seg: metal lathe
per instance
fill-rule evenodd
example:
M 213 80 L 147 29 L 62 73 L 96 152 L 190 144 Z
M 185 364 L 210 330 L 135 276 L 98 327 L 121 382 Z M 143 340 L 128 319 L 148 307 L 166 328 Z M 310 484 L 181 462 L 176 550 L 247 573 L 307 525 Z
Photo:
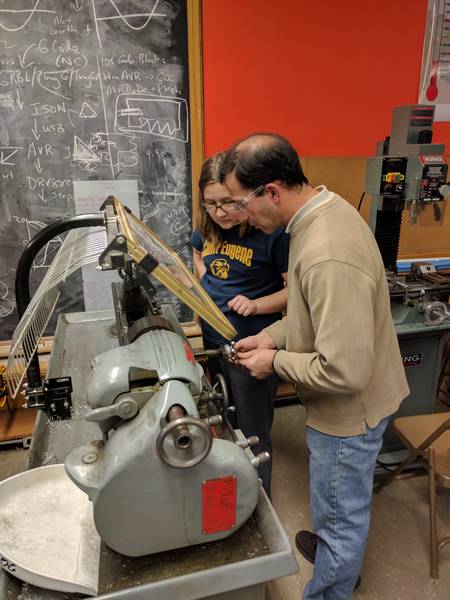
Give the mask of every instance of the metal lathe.
M 115 198 L 109 197 L 96 215 L 84 215 L 58 223 L 41 236 L 41 242 L 63 229 L 69 232 L 34 297 L 29 301 L 26 280 L 31 257 L 25 257 L 18 269 L 23 316 L 13 338 L 7 374 L 12 397 L 24 393 L 28 405 L 40 408 L 30 453 L 29 468 L 64 463 L 69 480 L 90 499 L 93 522 L 102 543 L 98 559 L 98 598 L 172 599 L 220 598 L 234 600 L 265 598 L 264 581 L 296 572 L 297 567 L 290 545 L 257 476 L 257 466 L 270 458 L 266 453 L 254 456 L 250 448 L 258 438 L 247 439 L 230 425 L 227 390 L 223 378 L 209 383 L 171 307 L 158 303 L 154 283 L 165 286 L 229 340 L 237 334 L 175 253 Z M 60 315 L 46 380 L 41 380 L 36 348 L 56 304 L 62 285 L 76 269 L 97 259 L 100 270 L 117 270 L 121 280 L 113 285 L 113 310 Z M 7 555 L 10 566 L 0 574 L 0 597 L 15 600 L 24 597 L 24 587 L 44 600 L 72 598 L 71 589 L 60 582 L 41 586 Z M 232 360 L 232 342 L 218 352 Z

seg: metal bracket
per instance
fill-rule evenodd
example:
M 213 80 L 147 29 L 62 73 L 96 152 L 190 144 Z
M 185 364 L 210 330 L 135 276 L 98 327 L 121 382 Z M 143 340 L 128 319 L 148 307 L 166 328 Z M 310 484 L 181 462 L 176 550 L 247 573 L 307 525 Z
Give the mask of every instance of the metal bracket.
M 102 270 L 109 270 L 121 268 L 125 268 L 127 252 L 127 240 L 121 233 L 114 238 L 110 242 L 99 258 L 99 263 Z
M 40 388 L 29 389 L 25 388 L 25 397 L 27 401 L 27 408 L 37 408 L 43 410 L 50 418 L 59 419 L 71 419 L 71 409 L 72 405 L 71 394 L 73 389 L 70 377 L 62 377 L 60 378 L 54 378 L 46 379 L 42 387 Z
M 44 382 L 44 401 L 47 414 L 51 417 L 57 417 L 63 419 L 67 419 L 71 418 L 71 409 L 72 405 L 71 394 L 73 389 L 71 379 L 70 377 L 64 377 L 62 378 L 56 378 L 46 379 Z

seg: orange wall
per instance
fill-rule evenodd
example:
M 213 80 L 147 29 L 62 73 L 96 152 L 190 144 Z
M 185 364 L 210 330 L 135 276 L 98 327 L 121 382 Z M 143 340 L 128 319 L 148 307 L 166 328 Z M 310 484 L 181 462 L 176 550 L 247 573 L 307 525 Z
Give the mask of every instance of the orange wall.
M 203 35 L 205 152 L 209 155 L 227 146 L 236 139 L 253 131 L 274 131 L 287 136 L 303 156 L 349 156 L 374 154 L 375 143 L 390 132 L 392 110 L 395 106 L 417 103 L 427 0 L 378 0 L 369 2 L 362 0 L 203 0 Z M 436 123 L 434 141 L 444 143 L 450 148 L 450 123 Z

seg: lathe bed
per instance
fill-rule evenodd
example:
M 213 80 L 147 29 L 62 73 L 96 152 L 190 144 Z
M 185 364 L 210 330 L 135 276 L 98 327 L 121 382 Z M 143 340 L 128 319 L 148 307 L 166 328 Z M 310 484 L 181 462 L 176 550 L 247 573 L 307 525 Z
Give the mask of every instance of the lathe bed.
M 297 565 L 287 538 L 267 497 L 261 492 L 256 512 L 243 527 L 230 537 L 217 541 L 137 558 L 129 558 L 114 552 L 102 543 L 99 583 L 99 598 L 138 600 L 191 600 L 203 598 L 261 600 L 265 597 L 264 582 L 297 572 Z M 118 345 L 114 330 L 114 316 L 112 310 L 88 313 L 74 313 L 60 317 L 55 337 L 55 342 L 48 369 L 48 377 L 59 377 L 71 373 L 73 388 L 73 416 L 71 420 L 49 422 L 47 414 L 39 412 L 29 458 L 29 468 L 63 462 L 66 455 L 74 448 L 99 436 L 97 424 L 86 422 L 83 417 L 88 408 L 84 403 L 85 383 L 92 359 L 97 355 Z M 10 600 L 67 600 L 81 597 L 77 595 L 43 590 L 21 582 L 3 571 L 0 575 L 0 597 Z M 24 502 L 33 500 L 24 497 Z

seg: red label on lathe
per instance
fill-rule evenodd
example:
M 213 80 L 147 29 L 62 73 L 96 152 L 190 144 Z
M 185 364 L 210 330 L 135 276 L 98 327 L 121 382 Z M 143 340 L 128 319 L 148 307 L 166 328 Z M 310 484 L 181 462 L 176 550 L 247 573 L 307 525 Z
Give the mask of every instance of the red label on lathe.
M 235 476 L 229 476 L 203 482 L 202 490 L 203 508 L 203 534 L 211 534 L 232 528 L 236 522 L 236 505 L 237 483 Z

